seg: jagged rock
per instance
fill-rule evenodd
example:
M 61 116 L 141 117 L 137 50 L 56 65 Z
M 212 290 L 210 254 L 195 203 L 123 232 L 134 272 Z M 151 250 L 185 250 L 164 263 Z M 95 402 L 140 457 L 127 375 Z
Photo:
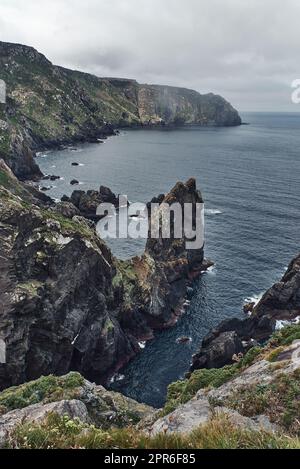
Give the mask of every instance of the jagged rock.
M 229 319 L 222 322 L 204 338 L 199 352 L 193 356 L 193 362 L 191 368 L 192 371 L 196 369 L 207 368 L 219 368 L 224 366 L 233 362 L 232 357 L 240 353 L 244 353 L 250 348 L 254 346 L 256 341 L 263 341 L 268 339 L 275 330 L 275 320 L 267 317 L 260 317 L 253 316 L 243 320 L 236 318 Z
M 79 183 L 79 181 L 75 179 L 71 180 L 70 184 L 73 185 L 78 185 Z
M 183 311 L 184 300 L 187 294 L 187 287 L 191 285 L 192 279 L 204 272 L 213 263 L 204 259 L 203 244 L 197 249 L 187 249 L 185 236 L 181 239 L 177 239 L 174 235 L 171 222 L 171 238 L 165 238 L 161 236 L 157 239 L 149 237 L 146 244 L 145 255 L 137 257 L 126 263 L 128 269 L 132 269 L 137 281 L 137 288 L 132 291 L 136 308 L 145 315 L 151 328 L 161 328 L 162 322 L 166 327 L 174 324 Z M 167 206 L 177 202 L 183 208 L 185 203 L 190 203 L 194 207 L 203 202 L 201 193 L 196 189 L 196 180 L 192 178 L 185 183 L 180 182 L 164 197 L 163 201 Z M 155 214 L 158 218 L 161 209 Z
M 256 304 L 255 302 L 252 302 L 248 303 L 243 306 L 243 310 L 246 314 L 248 313 L 252 313 L 254 308 Z
M 101 186 L 99 191 L 93 190 L 88 190 L 87 192 L 79 190 L 74 190 L 70 198 L 65 195 L 61 198 L 62 202 L 71 202 L 79 211 L 80 215 L 94 221 L 100 219 L 101 217 L 97 215 L 97 210 L 98 206 L 102 203 L 110 203 L 117 207 L 118 205 L 118 199 L 116 195 L 108 188 Z
M 280 432 L 280 428 L 276 425 L 270 422 L 270 419 L 265 415 L 259 415 L 253 418 L 250 418 L 242 415 L 236 411 L 225 407 L 217 407 L 213 409 L 215 415 L 223 415 L 227 416 L 229 420 L 235 427 L 239 427 L 245 431 L 264 431 L 269 433 L 273 433 Z
M 61 375 L 71 370 L 78 370 L 86 377 L 98 383 L 105 383 L 112 373 L 126 363 L 140 351 L 139 341 L 152 338 L 154 328 L 161 329 L 173 324 L 185 295 L 190 273 L 194 272 L 196 259 L 203 260 L 203 247 L 191 256 L 185 249 L 185 245 L 169 241 L 163 242 L 159 257 L 148 248 L 146 255 L 124 263 L 115 260 L 104 242 L 98 238 L 93 222 L 75 214 L 73 206 L 66 203 L 48 205 L 36 197 L 7 170 L 1 180 L 6 181 L 4 187 L 0 185 L 0 303 L 2 307 L 0 318 L 0 339 L 4 341 L 6 349 L 6 363 L 0 365 L 0 388 L 18 384 L 50 373 Z M 195 191 L 195 184 L 178 185 L 170 194 L 183 203 L 186 199 L 195 203 L 199 198 L 199 193 Z M 76 191 L 71 200 L 77 197 L 80 205 L 83 193 Z
M 80 212 L 78 208 L 70 202 L 58 202 L 53 209 L 54 212 L 58 213 L 67 218 L 71 219 L 75 216 L 79 216 L 80 214 Z
M 117 206 L 119 201 L 118 200 L 117 196 L 112 192 L 110 188 L 103 186 L 101 186 L 99 190 L 99 193 L 101 198 L 104 203 L 110 203 L 116 206 Z
M 210 360 L 216 347 L 222 342 L 222 337 L 225 332 L 231 331 L 237 334 L 240 340 L 245 343 L 244 351 L 253 346 L 256 341 L 264 341 L 268 339 L 275 330 L 276 320 L 290 320 L 300 316 L 300 254 L 290 264 L 281 281 L 272 286 L 263 296 L 256 306 L 253 302 L 244 306 L 244 310 L 252 312 L 250 317 L 243 320 L 235 318 L 224 321 L 215 328 L 204 339 L 200 351 L 193 358 L 192 370 L 206 367 L 210 368 L 223 366 L 231 363 L 230 357 L 225 354 L 223 355 L 224 359 L 221 366 L 218 360 Z M 235 354 L 240 352 L 238 345 Z M 209 367 L 206 363 L 210 363 Z
M 207 343 L 206 347 L 202 347 L 201 352 L 193 357 L 193 364 L 190 371 L 194 371 L 195 369 L 208 368 L 220 368 L 228 364 L 233 363 L 233 356 L 238 354 L 244 352 L 244 348 L 242 342 L 237 333 L 233 331 L 224 332 L 217 336 L 211 343 Z
M 253 314 L 259 317 L 266 317 L 283 320 L 285 319 L 290 320 L 300 316 L 300 255 L 299 255 L 293 259 L 288 268 L 281 281 L 273 285 L 263 296 L 255 308 Z

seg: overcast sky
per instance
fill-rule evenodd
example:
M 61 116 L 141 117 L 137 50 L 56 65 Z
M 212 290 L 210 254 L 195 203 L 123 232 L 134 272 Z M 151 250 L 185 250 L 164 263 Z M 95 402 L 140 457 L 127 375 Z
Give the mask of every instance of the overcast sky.
M 0 40 L 21 43 L 34 46 L 56 64 L 91 72 L 101 76 L 116 76 L 134 78 L 141 82 L 176 85 L 193 88 L 203 93 L 211 91 L 222 95 L 241 111 L 300 111 L 300 105 L 291 104 L 291 82 L 300 77 L 300 0 L 213 0 L 7 0 L 0 0 Z

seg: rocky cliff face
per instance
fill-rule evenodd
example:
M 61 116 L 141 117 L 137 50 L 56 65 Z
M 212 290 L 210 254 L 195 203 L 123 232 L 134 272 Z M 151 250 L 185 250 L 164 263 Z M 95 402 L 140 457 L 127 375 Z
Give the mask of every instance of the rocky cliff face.
M 151 338 L 153 328 L 163 328 L 172 324 L 173 316 L 186 292 L 189 272 L 195 267 L 182 247 L 176 260 L 175 252 L 169 262 L 158 261 L 149 248 L 145 256 L 126 263 L 117 261 L 104 243 L 99 238 L 91 221 L 78 216 L 76 206 L 55 204 L 50 199 L 17 180 L 5 164 L 1 161 L 0 170 L 0 254 L 1 258 L 0 277 L 0 338 L 6 346 L 6 363 L 0 364 L 0 387 L 4 387 L 37 378 L 43 374 L 54 373 L 60 375 L 72 370 L 80 371 L 87 377 L 97 382 L 103 381 L 138 352 L 140 338 Z M 187 196 L 196 202 L 199 196 L 194 183 L 182 184 L 177 200 L 183 202 Z M 203 251 L 201 247 L 199 261 L 203 262 Z M 168 248 L 170 253 L 174 250 L 171 242 Z
M 244 320 L 235 318 L 224 321 L 215 328 L 204 338 L 199 352 L 194 355 L 191 371 L 204 368 L 218 368 L 233 363 L 235 357 L 240 354 L 244 354 L 256 344 L 261 343 L 269 339 L 276 329 L 276 320 L 285 321 L 291 321 L 300 318 L 300 257 L 299 255 L 292 260 L 280 282 L 275 283 L 263 296 L 257 305 L 246 305 L 247 310 L 250 306 L 249 316 Z
M 182 88 L 146 85 L 140 85 L 134 80 L 103 78 L 54 66 L 41 54 L 31 47 L 0 42 L 0 78 L 7 83 L 7 105 L 0 105 L 0 155 L 20 178 L 40 177 L 40 172 L 33 159 L 34 154 L 38 149 L 82 141 L 95 141 L 103 136 L 113 134 L 115 126 L 144 126 L 178 124 L 217 125 L 222 126 L 239 125 L 241 120 L 236 110 L 222 98 L 213 94 L 201 95 L 194 91 Z
M 300 254 L 291 261 L 286 272 L 280 281 L 281 282 L 276 283 L 267 291 L 254 309 L 253 314 L 259 317 L 268 317 L 283 320 L 290 320 L 294 319 L 300 315 Z

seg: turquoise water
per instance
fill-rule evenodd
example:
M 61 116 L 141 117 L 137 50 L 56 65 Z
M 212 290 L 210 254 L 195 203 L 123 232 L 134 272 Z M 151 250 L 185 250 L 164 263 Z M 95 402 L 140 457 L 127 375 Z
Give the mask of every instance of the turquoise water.
M 74 177 L 83 183 L 78 187 L 84 190 L 106 185 L 117 193 L 127 194 L 131 201 L 148 201 L 155 195 L 167 191 L 178 181 L 194 176 L 203 193 L 206 204 L 206 256 L 216 261 L 214 269 L 204 275 L 195 283 L 195 293 L 189 309 L 174 328 L 159 333 L 121 373 L 124 377 L 111 386 L 136 399 L 160 407 L 165 399 L 167 384 L 183 376 L 190 364 L 192 355 L 199 347 L 201 340 L 210 328 L 225 318 L 242 315 L 242 306 L 246 298 L 257 297 L 282 275 L 289 262 L 299 252 L 300 168 L 300 114 L 245 114 L 242 119 L 250 125 L 233 128 L 188 128 L 173 130 L 142 130 L 121 132 L 121 136 L 111 138 L 103 145 L 85 145 L 72 149 L 47 153 L 37 159 L 44 173 L 61 175 L 65 180 L 55 181 L 55 187 L 48 194 L 57 198 L 73 191 L 69 183 Z M 115 254 L 124 259 L 142 251 L 144 246 L 138 240 L 125 243 L 115 242 L 112 246 Z M 188 344 L 176 344 L 176 338 L 189 335 L 193 341 Z M 71 163 L 76 161 L 84 166 L 72 167 Z

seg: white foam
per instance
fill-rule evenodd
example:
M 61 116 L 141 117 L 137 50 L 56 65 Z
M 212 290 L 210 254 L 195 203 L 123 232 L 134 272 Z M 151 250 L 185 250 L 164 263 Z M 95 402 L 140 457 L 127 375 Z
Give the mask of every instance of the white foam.
M 293 325 L 300 324 L 300 316 L 299 316 L 292 320 L 277 320 L 276 323 L 276 330 L 280 330 L 289 325 Z
M 111 379 L 110 382 L 112 384 L 116 382 L 118 382 L 124 380 L 125 376 L 126 375 L 119 374 L 114 375 Z
M 256 307 L 257 303 L 258 304 L 262 297 L 264 293 L 264 292 L 261 293 L 257 295 L 253 295 L 252 297 L 245 298 L 244 301 L 244 305 L 251 303 L 254 303 Z
M 218 215 L 224 213 L 220 210 L 216 209 L 205 209 L 205 214 L 208 215 Z
M 144 340 L 143 342 L 139 342 L 139 346 L 142 350 L 143 349 L 146 347 L 146 343 Z

